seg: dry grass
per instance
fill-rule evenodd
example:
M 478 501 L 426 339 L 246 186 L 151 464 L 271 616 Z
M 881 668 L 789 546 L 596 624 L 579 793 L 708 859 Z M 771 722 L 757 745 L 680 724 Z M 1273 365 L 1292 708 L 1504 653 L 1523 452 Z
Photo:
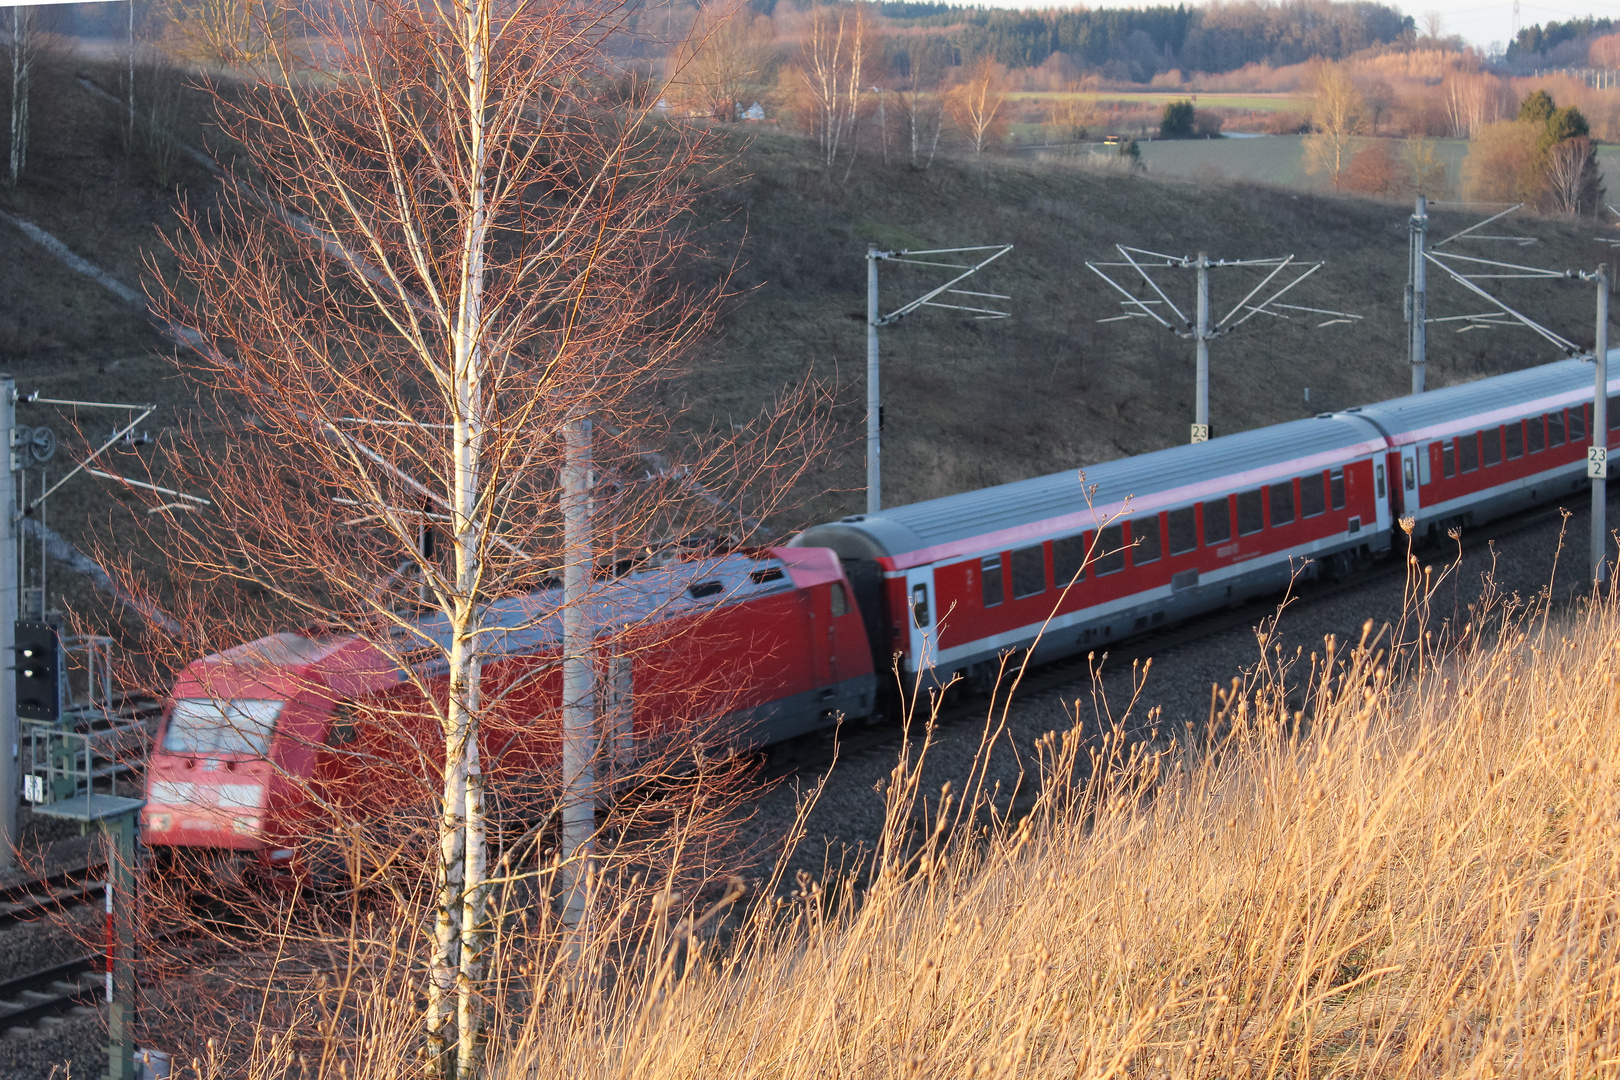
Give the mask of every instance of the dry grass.
M 1112 731 L 1070 730 L 1045 740 L 1034 812 L 1010 822 L 972 776 L 960 793 L 916 790 L 921 741 L 909 747 L 891 777 L 886 845 L 866 873 L 808 881 L 713 933 L 700 915 L 673 922 L 656 903 L 642 920 L 604 920 L 621 931 L 528 957 L 527 983 L 504 998 L 492 1076 L 505 1080 L 560 1077 L 1123 1077 L 1613 1075 L 1620 1010 L 1620 793 L 1619 606 L 1595 603 L 1563 615 L 1486 599 L 1466 626 L 1439 633 L 1426 622 L 1425 580 L 1415 561 L 1407 620 L 1306 658 L 1260 633 L 1261 663 L 1213 700 L 1210 728 L 1127 741 L 1128 715 Z M 414 1076 L 407 1009 L 377 993 L 360 994 L 341 1076 Z M 256 1077 L 300 1076 L 289 1041 L 266 1033 L 285 1050 L 262 1055 Z

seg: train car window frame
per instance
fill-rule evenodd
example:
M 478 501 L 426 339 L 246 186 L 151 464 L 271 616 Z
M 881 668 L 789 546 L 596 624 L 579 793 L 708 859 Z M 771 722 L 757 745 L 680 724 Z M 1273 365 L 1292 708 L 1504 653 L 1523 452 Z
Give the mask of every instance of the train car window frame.
M 1084 580 L 1087 546 L 1085 533 L 1073 536 L 1058 538 L 1052 543 L 1052 566 L 1054 586 L 1059 589 L 1067 588 L 1071 583 L 1077 583 Z
M 1297 501 L 1294 488 L 1294 481 L 1291 479 L 1268 486 L 1268 507 L 1270 514 L 1270 527 L 1275 528 L 1291 524 L 1295 519 Z
M 1167 512 L 1166 517 L 1169 553 L 1173 557 L 1186 554 L 1196 550 L 1198 546 L 1198 531 L 1195 507 L 1190 506 L 1173 509 Z
M 1341 468 L 1331 470 L 1329 474 L 1329 492 L 1331 509 L 1336 511 L 1345 509 L 1346 499 L 1345 470 Z
M 1456 476 L 1456 456 L 1452 440 L 1445 440 L 1441 444 L 1442 476 L 1448 479 Z
M 1456 446 L 1458 470 L 1459 474 L 1464 474 L 1474 472 L 1480 468 L 1478 434 L 1474 433 L 1466 436 L 1458 436 L 1454 441 Z
M 1256 534 L 1264 530 L 1264 489 L 1258 488 L 1237 494 L 1238 513 L 1238 533 L 1240 537 Z
M 1044 545 L 1039 543 L 1034 545 L 1012 550 L 1009 557 L 1010 561 L 1013 597 L 1019 599 L 1040 595 L 1046 590 L 1046 571 Z
M 1587 406 L 1583 405 L 1572 407 L 1567 411 L 1567 441 L 1572 444 L 1580 442 L 1586 438 L 1587 425 Z
M 1563 410 L 1556 410 L 1545 415 L 1548 432 L 1548 447 L 1556 447 L 1565 445 L 1565 418 Z
M 1487 429 L 1480 433 L 1481 443 L 1481 456 L 1482 466 L 1486 468 L 1495 467 L 1501 463 L 1503 450 L 1502 427 Z
M 1525 420 L 1526 444 L 1526 452 L 1531 455 L 1544 451 L 1546 444 L 1545 417 L 1540 415 Z
M 1133 566 L 1142 566 L 1157 562 L 1162 558 L 1163 552 L 1162 526 L 1159 515 L 1155 514 L 1150 517 L 1133 519 L 1131 523 L 1131 562 Z
M 1205 502 L 1202 509 L 1204 542 L 1206 546 L 1213 546 L 1230 541 L 1232 526 L 1230 500 L 1226 496 L 1218 499 Z
M 1506 424 L 1503 428 L 1503 445 L 1504 459 L 1508 461 L 1516 460 L 1524 456 L 1524 442 L 1523 425 L 1522 421 Z
M 1119 523 L 1105 527 L 1099 531 L 1093 566 L 1094 576 L 1101 577 L 1121 572 L 1125 567 L 1123 528 Z
M 1299 510 L 1301 519 L 1307 519 L 1324 514 L 1327 508 L 1325 487 L 1323 473 L 1315 472 L 1299 477 Z
M 1005 587 L 1001 555 L 999 554 L 982 558 L 980 562 L 982 606 L 987 609 L 998 606 L 1005 601 Z

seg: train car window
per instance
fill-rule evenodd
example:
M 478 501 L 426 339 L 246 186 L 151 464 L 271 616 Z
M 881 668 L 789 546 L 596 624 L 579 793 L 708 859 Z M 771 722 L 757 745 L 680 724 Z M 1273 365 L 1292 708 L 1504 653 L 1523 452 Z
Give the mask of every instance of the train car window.
M 1011 551 L 1011 563 L 1013 592 L 1014 598 L 1023 598 L 1039 594 L 1045 590 L 1046 582 L 1045 560 L 1043 546 L 1038 544 L 1033 546 Z
M 1569 442 L 1574 443 L 1584 439 L 1586 431 L 1586 406 L 1582 405 L 1568 409 L 1568 421 L 1567 425 Z
M 1067 587 L 1070 583 L 1083 579 L 1086 549 L 1085 536 L 1072 536 L 1055 540 L 1052 545 L 1053 563 L 1053 578 L 1055 586 L 1060 589 Z
M 1004 599 L 1003 574 L 1000 554 L 981 559 L 982 601 L 984 608 L 996 606 L 1002 603 Z
M 1456 464 L 1454 448 L 1452 442 L 1448 441 L 1441 444 L 1442 471 L 1445 478 L 1455 477 L 1456 472 Z
M 1378 499 L 1384 499 L 1386 494 L 1385 481 L 1385 471 L 1383 463 L 1375 464 L 1376 495 Z
M 1483 463 L 1487 468 L 1499 464 L 1502 458 L 1502 447 L 1501 428 L 1486 430 L 1480 433 Z
M 1229 500 L 1223 498 L 1206 502 L 1203 507 L 1204 538 L 1207 546 L 1226 542 L 1231 537 L 1231 518 Z
M 1544 416 L 1530 417 L 1526 422 L 1526 439 L 1527 451 L 1531 454 L 1541 452 L 1545 445 L 1545 437 Z
M 1332 510 L 1341 510 L 1345 508 L 1346 502 L 1346 497 L 1344 473 L 1343 469 L 1335 469 L 1330 472 L 1329 479 L 1329 489 Z
M 1121 525 L 1114 525 L 1101 530 L 1098 537 L 1096 554 L 1094 562 L 1095 575 L 1102 576 L 1118 572 L 1124 569 L 1123 530 Z
M 1507 460 L 1513 460 L 1523 456 L 1523 425 L 1521 421 L 1504 425 L 1504 455 Z
M 1555 447 L 1563 445 L 1565 441 L 1564 428 L 1564 412 L 1560 410 L 1546 415 L 1548 435 L 1548 447 Z
M 1302 519 L 1324 514 L 1326 507 L 1323 473 L 1317 472 L 1300 477 L 1300 508 Z
M 1459 436 L 1455 441 L 1459 471 L 1465 473 L 1477 470 L 1479 466 L 1478 451 L 1478 435 Z
M 1133 520 L 1131 525 L 1132 541 L 1132 564 L 1138 566 L 1149 564 L 1158 561 L 1162 555 L 1162 540 L 1160 522 L 1158 515 Z
M 912 615 L 916 626 L 920 629 L 927 628 L 930 624 L 930 616 L 927 584 L 919 583 L 912 588 Z
M 831 616 L 836 617 L 846 615 L 850 609 L 846 589 L 842 582 L 835 582 L 831 585 L 830 600 Z
M 1263 493 L 1261 489 L 1239 493 L 1237 498 L 1238 508 L 1238 526 L 1240 535 L 1249 535 L 1260 531 L 1264 528 L 1263 511 Z
M 1178 555 L 1194 550 L 1197 546 L 1196 517 L 1194 508 L 1188 507 L 1168 512 L 1169 549 L 1172 555 Z
M 1270 508 L 1270 525 L 1276 527 L 1290 523 L 1294 520 L 1294 499 L 1293 480 L 1269 486 Z
M 341 747 L 354 742 L 358 736 L 357 726 L 352 705 L 346 702 L 339 702 L 334 708 L 333 715 L 328 728 L 327 745 L 334 747 Z
M 1607 399 L 1607 426 L 1609 430 L 1620 429 L 1620 396 L 1612 396 Z

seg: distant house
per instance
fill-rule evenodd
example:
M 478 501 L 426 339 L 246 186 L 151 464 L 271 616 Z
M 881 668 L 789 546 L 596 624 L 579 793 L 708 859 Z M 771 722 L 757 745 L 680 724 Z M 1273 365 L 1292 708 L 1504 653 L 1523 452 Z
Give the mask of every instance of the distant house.
M 741 119 L 748 122 L 761 122 L 765 120 L 765 111 L 760 103 L 756 101 L 741 113 Z

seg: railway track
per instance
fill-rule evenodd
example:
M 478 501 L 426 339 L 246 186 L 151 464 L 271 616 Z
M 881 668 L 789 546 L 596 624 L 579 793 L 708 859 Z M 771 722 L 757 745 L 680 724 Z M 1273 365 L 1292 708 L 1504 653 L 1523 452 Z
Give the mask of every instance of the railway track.
M 0 1029 L 13 1029 L 31 1025 L 45 1018 L 60 1016 L 81 1007 L 92 1006 L 104 993 L 104 977 L 96 972 L 102 958 L 94 955 L 87 955 L 0 983 Z
M 100 899 L 105 893 L 105 864 L 98 863 L 64 869 L 46 877 L 23 882 L 0 889 L 0 928 L 23 922 L 32 921 L 50 912 Z

